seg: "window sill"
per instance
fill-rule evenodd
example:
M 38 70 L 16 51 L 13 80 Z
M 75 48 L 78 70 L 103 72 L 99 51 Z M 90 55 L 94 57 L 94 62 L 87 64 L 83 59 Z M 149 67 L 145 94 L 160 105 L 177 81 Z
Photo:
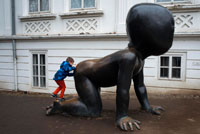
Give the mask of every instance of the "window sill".
M 32 86 L 32 90 L 35 90 L 33 91 L 38 90 L 48 90 L 48 87 L 38 87 Z
M 59 16 L 63 19 L 75 18 L 79 18 L 94 17 L 98 17 L 103 16 L 103 11 L 101 10 L 80 10 L 78 11 L 72 11 L 68 13 L 62 14 Z
M 178 3 L 180 4 L 166 5 L 162 5 L 165 7 L 169 9 L 172 13 L 187 12 L 200 12 L 200 5 L 186 4 L 182 4 Z
M 27 16 L 20 16 L 19 18 L 21 22 L 31 21 L 46 20 L 54 20 L 56 17 L 56 15 L 52 14 L 31 14 Z
M 186 81 L 182 78 L 176 78 L 178 79 L 174 78 L 163 78 L 159 77 L 158 80 L 171 81 L 180 81 L 178 82 Z

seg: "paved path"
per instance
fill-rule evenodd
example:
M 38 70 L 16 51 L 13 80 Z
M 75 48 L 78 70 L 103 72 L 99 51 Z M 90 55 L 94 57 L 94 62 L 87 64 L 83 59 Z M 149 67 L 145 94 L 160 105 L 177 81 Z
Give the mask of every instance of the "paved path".
M 46 95 L 40 94 L 28 94 L 8 92 L 4 92 L 0 91 L 0 134 L 133 134 L 131 133 L 138 134 L 200 134 L 200 91 L 195 93 L 191 92 L 186 94 L 177 95 L 179 94 L 174 94 L 163 95 L 159 94 L 153 95 L 155 94 L 150 95 L 149 99 L 151 104 L 163 106 L 166 110 L 161 116 L 155 116 L 140 110 L 138 102 L 134 94 L 131 97 L 131 101 L 129 111 L 129 115 L 138 120 L 142 122 L 141 126 L 141 130 L 136 130 L 133 132 L 124 132 L 119 130 L 115 125 L 115 94 L 110 94 L 102 95 L 103 105 L 103 109 L 102 116 L 98 118 L 69 117 L 65 117 L 60 115 L 49 116 L 45 116 L 45 107 L 53 102 L 53 99 Z

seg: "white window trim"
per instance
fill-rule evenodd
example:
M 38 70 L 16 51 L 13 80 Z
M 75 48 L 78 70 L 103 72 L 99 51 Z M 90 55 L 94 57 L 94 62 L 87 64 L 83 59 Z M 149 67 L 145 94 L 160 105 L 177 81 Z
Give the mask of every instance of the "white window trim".
M 104 14 L 102 10 L 94 10 L 90 11 L 83 11 L 85 12 L 81 11 L 71 12 L 58 15 L 63 19 L 78 18 L 82 18 L 93 17 L 100 17 L 104 15 L 102 14 Z
M 29 12 L 29 0 L 23 0 L 22 5 L 23 3 L 23 14 L 22 16 L 18 16 L 18 19 L 22 22 L 36 21 L 49 20 L 55 20 L 56 18 L 56 14 L 51 13 L 52 8 L 51 8 L 52 6 L 52 2 L 51 1 L 53 0 L 49 0 L 49 3 L 51 6 L 49 7 L 50 11 L 46 12 Z
M 183 1 L 185 0 L 181 1 L 175 1 L 173 0 L 169 2 L 157 2 L 157 0 L 154 0 L 154 2 L 168 8 L 169 9 L 173 8 L 171 9 L 178 8 L 182 8 L 182 6 L 188 5 L 192 5 L 194 2 L 194 0 L 187 0 Z
M 182 13 L 189 12 L 187 13 L 192 12 L 199 12 L 200 6 L 196 4 L 194 3 L 196 3 L 195 0 L 178 1 L 176 2 L 156 2 L 156 0 L 154 0 L 154 2 L 163 6 L 167 8 L 173 13 Z
M 177 1 L 172 0 L 168 2 L 157 2 L 157 0 L 153 1 L 156 3 L 159 3 L 166 4 L 164 3 L 169 4 L 183 3 L 191 3 L 192 1 L 191 0 L 187 0 Z
M 65 0 L 64 3 L 64 9 L 65 9 L 64 13 L 60 14 L 59 16 L 63 19 L 79 18 L 97 17 L 99 17 L 103 16 L 104 12 L 103 14 L 103 10 L 99 10 L 100 8 L 99 0 L 95 0 L 95 8 L 81 8 L 71 9 L 71 0 Z
M 167 80 L 172 81 L 170 80 L 175 81 L 173 80 L 178 81 L 184 81 L 185 79 L 186 63 L 186 53 L 167 53 L 158 57 L 158 74 L 157 78 L 160 80 Z M 161 69 L 160 64 L 160 57 L 163 57 L 161 56 L 165 56 L 170 58 L 169 63 L 169 78 L 160 77 L 160 67 Z M 181 74 L 180 78 L 172 78 L 172 57 L 181 57 L 181 72 L 180 76 Z
M 51 0 L 49 0 L 49 10 L 47 11 L 40 11 L 40 2 L 39 1 L 41 0 L 38 0 L 38 11 L 34 12 L 30 12 L 29 7 L 30 9 L 29 4 L 29 0 L 28 1 L 28 12 L 30 15 L 33 14 L 41 14 L 50 13 L 51 11 Z
M 95 0 L 95 6 L 94 7 L 84 8 L 84 3 L 83 5 L 84 1 L 85 0 L 82 0 L 82 5 L 81 6 L 83 7 L 79 8 L 71 8 L 71 0 L 69 0 L 69 11 L 78 11 L 83 10 L 81 11 L 88 10 L 96 10 L 97 8 L 97 2 L 98 4 L 97 0 Z
M 35 15 L 24 16 L 20 16 L 17 18 L 19 18 L 21 22 L 36 21 L 42 20 L 40 21 L 45 20 L 55 20 L 56 19 L 56 15 L 54 14 L 33 14 Z
M 31 69 L 30 73 L 31 79 L 30 80 L 30 84 L 32 89 L 48 89 L 48 72 L 47 71 L 48 69 L 47 64 L 48 66 L 47 56 L 48 58 L 47 54 L 47 50 L 30 50 L 30 57 L 31 61 L 29 62 L 31 62 L 30 66 L 31 64 L 31 68 L 30 71 Z M 40 80 L 37 81 L 39 81 L 39 86 L 33 86 L 33 54 L 45 54 L 45 66 L 46 76 L 45 74 L 46 80 L 46 86 L 44 87 L 40 87 Z M 40 74 L 40 70 L 38 67 L 39 72 L 38 70 L 38 74 Z M 40 77 L 38 78 L 40 79 Z

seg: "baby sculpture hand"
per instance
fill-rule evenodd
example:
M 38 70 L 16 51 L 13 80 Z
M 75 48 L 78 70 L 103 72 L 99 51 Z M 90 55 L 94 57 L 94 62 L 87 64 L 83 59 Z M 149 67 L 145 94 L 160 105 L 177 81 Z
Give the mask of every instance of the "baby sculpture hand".
M 130 129 L 132 132 L 133 130 L 133 126 L 135 126 L 139 131 L 140 129 L 139 123 L 140 124 L 141 124 L 140 121 L 130 118 L 132 117 L 126 116 L 124 117 L 123 117 L 119 119 L 118 118 L 117 125 L 120 129 L 121 129 L 125 131 L 128 131 Z

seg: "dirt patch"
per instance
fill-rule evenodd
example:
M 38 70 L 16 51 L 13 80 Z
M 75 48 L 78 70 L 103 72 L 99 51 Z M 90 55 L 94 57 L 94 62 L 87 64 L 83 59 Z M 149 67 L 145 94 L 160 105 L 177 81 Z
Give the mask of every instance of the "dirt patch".
M 48 134 L 103 134 L 101 133 L 108 134 L 128 134 L 134 132 L 124 132 L 118 129 L 115 125 L 115 93 L 102 93 L 103 111 L 101 117 L 95 118 L 88 118 L 57 115 L 51 116 L 45 116 L 45 107 L 53 102 L 53 98 L 50 98 L 48 94 L 29 93 L 17 92 L 4 92 L 0 91 L 0 134 Z M 134 93 L 131 93 L 131 99 L 129 107 L 129 115 L 135 119 L 142 121 L 141 130 L 137 130 L 135 129 L 134 133 L 137 134 L 199 134 L 200 132 L 200 91 L 196 91 L 192 92 L 190 91 L 185 93 L 180 92 L 178 93 L 173 92 L 164 94 L 162 93 L 149 93 L 149 98 L 150 104 L 155 105 L 159 105 L 165 108 L 166 112 L 163 112 L 161 116 L 155 116 L 140 110 L 140 106 L 136 97 Z

